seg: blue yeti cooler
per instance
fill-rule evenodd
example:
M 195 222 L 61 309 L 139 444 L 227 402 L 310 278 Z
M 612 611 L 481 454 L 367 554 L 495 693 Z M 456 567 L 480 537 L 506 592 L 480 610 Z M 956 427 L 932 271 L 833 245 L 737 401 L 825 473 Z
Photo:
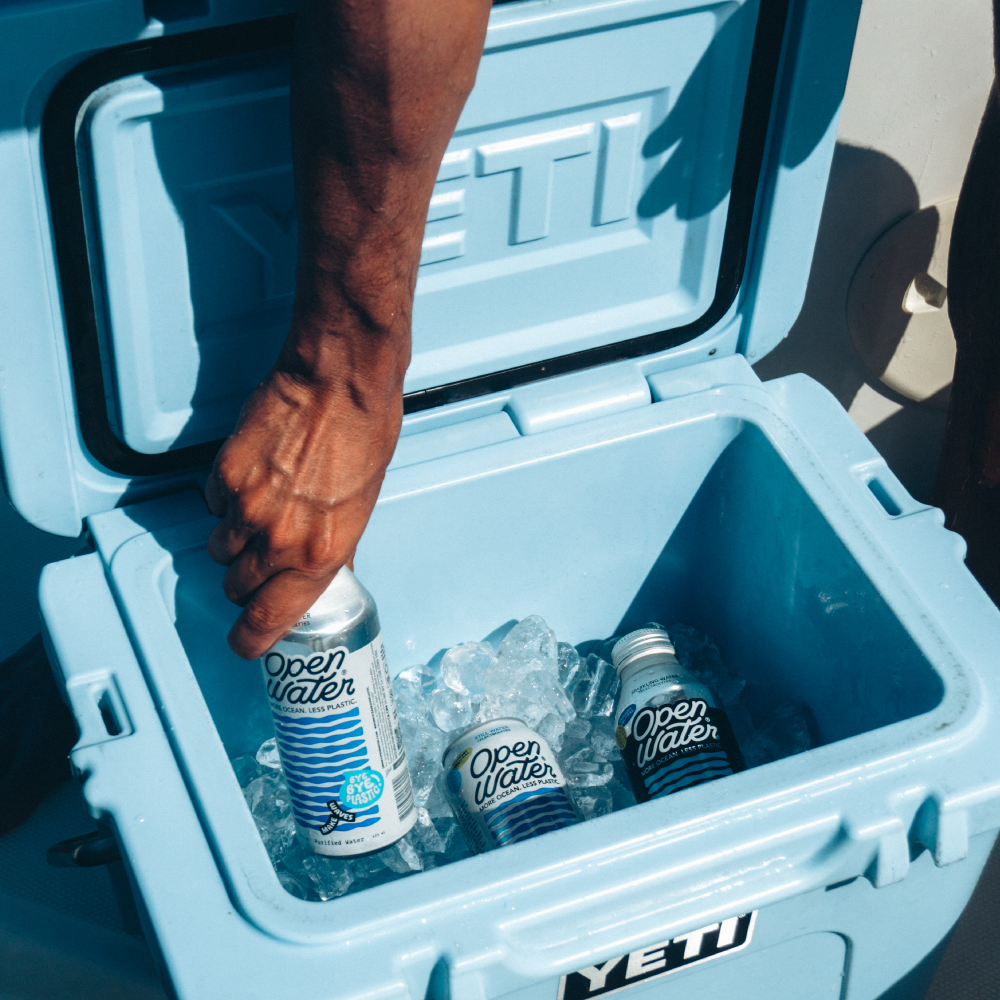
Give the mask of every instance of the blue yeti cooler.
M 817 748 L 673 796 L 323 904 L 292 897 L 277 879 L 228 761 L 271 735 L 259 670 L 230 654 L 225 637 L 235 615 L 204 547 L 212 525 L 198 488 L 247 391 L 269 366 L 289 322 L 296 229 L 287 123 L 290 13 L 266 0 L 69 0 L 60 4 L 7 2 L 0 10 L 1 443 L 8 491 L 21 514 L 46 531 L 75 536 L 85 520 L 94 551 L 46 568 L 40 590 L 49 645 L 81 734 L 71 758 L 91 811 L 115 829 L 148 939 L 172 994 L 183 1000 L 301 996 L 334 1000 L 580 1000 L 632 988 L 631 1000 L 672 990 L 700 998 L 917 998 L 976 881 L 1000 825 L 1000 616 L 963 566 L 963 541 L 943 528 L 940 512 L 913 501 L 831 395 L 803 375 L 761 384 L 749 366 L 785 336 L 803 300 L 859 6 L 858 0 L 549 0 L 496 6 L 478 81 L 441 166 L 424 239 L 403 435 L 356 560 L 378 605 L 393 671 L 532 613 L 574 644 L 666 617 L 704 629 L 743 677 L 809 707 Z

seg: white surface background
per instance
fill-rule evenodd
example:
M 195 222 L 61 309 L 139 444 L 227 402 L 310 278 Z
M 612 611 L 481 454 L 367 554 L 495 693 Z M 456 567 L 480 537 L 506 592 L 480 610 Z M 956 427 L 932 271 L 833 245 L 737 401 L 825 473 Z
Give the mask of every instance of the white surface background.
M 911 493 L 923 502 L 930 499 L 946 414 L 903 398 L 882 384 L 866 367 L 851 341 L 847 323 L 847 297 L 853 275 L 864 254 L 888 228 L 917 209 L 957 197 L 993 78 L 991 0 L 866 0 L 863 6 L 838 134 L 838 141 L 806 301 L 790 337 L 754 368 L 762 379 L 803 371 L 827 386 L 867 434 Z

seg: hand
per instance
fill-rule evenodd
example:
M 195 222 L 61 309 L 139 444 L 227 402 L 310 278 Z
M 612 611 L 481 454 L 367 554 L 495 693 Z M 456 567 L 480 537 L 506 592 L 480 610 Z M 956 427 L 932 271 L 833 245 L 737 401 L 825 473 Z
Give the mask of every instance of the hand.
M 236 429 L 220 451 L 205 492 L 210 510 L 222 519 L 208 541 L 211 557 L 228 567 L 223 583 L 227 596 L 244 609 L 228 637 L 235 652 L 248 660 L 260 656 L 295 625 L 352 555 L 373 508 L 401 426 L 403 380 L 409 360 L 413 302 L 428 206 L 441 160 L 475 79 L 487 28 L 491 0 L 371 0 L 363 5 L 333 0 L 300 0 L 297 9 L 291 97 L 292 144 L 299 225 L 298 267 L 291 329 L 275 368 L 247 400 Z
M 208 549 L 212 559 L 228 567 L 223 584 L 227 597 L 244 608 L 228 637 L 233 651 L 247 660 L 259 657 L 287 632 L 326 588 L 342 566 L 350 561 L 371 513 L 398 436 L 402 415 L 402 398 L 395 379 L 368 395 L 355 384 L 348 392 L 275 369 L 254 391 L 243 408 L 237 427 L 218 454 L 205 492 L 210 511 L 223 519 L 210 536 Z

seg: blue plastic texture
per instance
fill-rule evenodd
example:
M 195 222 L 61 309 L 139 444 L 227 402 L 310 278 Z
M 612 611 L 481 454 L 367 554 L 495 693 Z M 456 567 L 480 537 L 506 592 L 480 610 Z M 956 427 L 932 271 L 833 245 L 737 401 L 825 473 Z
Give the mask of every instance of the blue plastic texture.
M 408 390 L 682 325 L 705 313 L 715 290 L 757 0 L 700 5 L 687 0 L 557 0 L 499 5 L 493 13 L 479 80 L 449 150 L 429 215 Z M 288 312 L 294 236 L 286 138 L 281 134 L 285 71 L 277 62 L 250 58 L 128 77 L 96 91 L 77 125 L 111 427 L 126 444 L 150 455 L 226 434 L 247 388 L 269 364 Z M 39 125 L 48 95 L 72 66 L 103 48 L 282 12 L 281 3 L 165 0 L 144 7 L 135 0 L 97 0 L 59 6 L 7 3 L 0 10 L 5 58 L 0 85 L 0 173 L 7 193 L 0 206 L 0 344 L 5 360 L 0 395 L 0 444 L 8 492 L 22 515 L 46 530 L 73 536 L 89 514 L 197 483 L 197 473 L 135 476 L 111 471 L 90 456 L 81 437 L 40 154 Z M 802 302 L 859 4 L 793 0 L 756 212 L 740 294 L 724 317 L 695 339 L 656 357 L 667 369 L 740 350 L 757 357 L 785 334 Z
M 96 673 L 116 685 L 134 732 L 80 745 L 71 756 L 93 811 L 113 816 L 173 987 L 180 998 L 272 997 L 293 977 L 299 989 L 329 997 L 555 998 L 558 976 L 758 908 L 756 936 L 745 952 L 676 974 L 700 996 L 746 995 L 749 983 L 775 997 L 818 996 L 835 986 L 845 1000 L 872 1000 L 909 974 L 896 996 L 918 998 L 940 943 L 966 902 L 1000 824 L 999 614 L 962 564 L 962 541 L 942 528 L 940 512 L 913 502 L 831 395 L 802 375 L 761 386 L 742 357 L 730 357 L 674 371 L 652 371 L 630 361 L 605 369 L 604 397 L 621 400 L 622 386 L 642 377 L 658 399 L 492 443 L 391 471 L 357 557 L 358 572 L 377 596 L 392 669 L 427 660 L 442 646 L 486 634 L 502 621 L 538 612 L 565 638 L 577 642 L 664 616 L 689 621 L 716 637 L 729 666 L 784 697 L 800 698 L 812 713 L 817 749 L 544 837 L 322 905 L 293 898 L 279 885 L 226 757 L 252 749 L 271 732 L 259 676 L 229 652 L 224 636 L 236 612 L 220 593 L 221 573 L 204 552 L 212 520 L 194 493 L 106 513 L 90 519 L 98 553 L 48 567 L 42 581 L 42 609 L 67 687 L 86 692 Z M 410 440 L 517 412 L 542 415 L 531 386 L 427 416 Z M 875 480 L 899 514 L 891 514 L 868 486 Z
M 564 4 L 562 9 L 510 7 L 496 12 L 478 78 L 444 159 L 429 211 L 414 309 L 413 357 L 404 389 L 410 392 L 684 324 L 704 314 L 714 297 L 756 13 L 754 0 L 689 11 L 676 0 L 636 0 L 626 5 Z M 88 103 L 78 135 L 89 161 L 94 207 L 91 229 L 104 280 L 106 349 L 113 371 L 120 435 L 135 451 L 153 453 L 226 436 L 248 392 L 267 371 L 288 328 L 294 287 L 297 234 L 288 129 L 287 64 L 272 59 L 248 70 L 245 57 L 199 70 L 178 70 L 128 77 L 97 89 Z

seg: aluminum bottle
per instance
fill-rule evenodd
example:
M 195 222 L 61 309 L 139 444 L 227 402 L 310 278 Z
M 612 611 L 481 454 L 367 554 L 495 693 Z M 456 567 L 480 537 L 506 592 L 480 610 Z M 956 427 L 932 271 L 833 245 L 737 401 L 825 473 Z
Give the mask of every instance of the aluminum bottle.
M 526 840 L 577 823 L 577 815 L 566 789 L 566 781 L 547 742 L 519 719 L 501 718 L 477 725 L 469 729 L 449 745 L 441 759 L 446 770 L 445 786 L 459 825 L 471 849 L 478 853 Z
M 726 713 L 717 705 L 710 689 L 680 665 L 668 633 L 660 627 L 646 627 L 626 635 L 613 646 L 612 656 L 621 683 L 615 707 L 616 737 L 636 798 L 641 803 L 743 770 L 745 765 Z
M 416 822 L 412 790 L 376 607 L 372 598 L 346 565 L 293 630 L 262 657 L 263 672 L 276 732 L 276 741 L 298 828 L 316 853 L 339 857 L 353 857 L 382 850 L 402 838 Z

